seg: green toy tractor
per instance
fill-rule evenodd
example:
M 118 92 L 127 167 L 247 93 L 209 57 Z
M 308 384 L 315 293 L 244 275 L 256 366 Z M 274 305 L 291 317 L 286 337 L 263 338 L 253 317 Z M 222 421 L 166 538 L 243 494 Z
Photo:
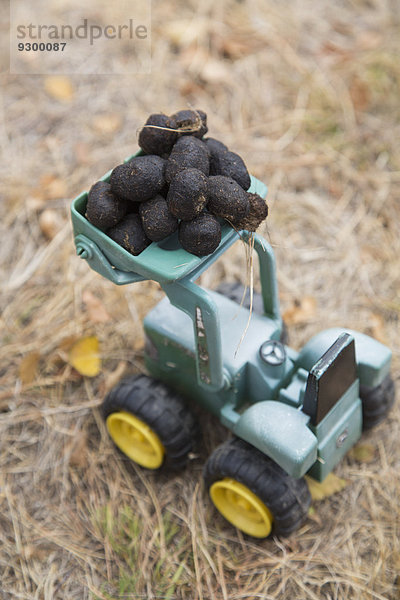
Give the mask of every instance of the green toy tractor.
M 213 254 L 200 258 L 182 250 L 176 233 L 161 242 L 151 244 L 138 256 L 131 255 L 85 219 L 87 196 L 85 191 L 72 204 L 72 216 L 77 254 L 88 262 L 92 269 L 119 285 L 151 279 L 160 284 L 166 296 L 144 319 L 146 337 L 145 360 L 149 376 L 139 375 L 124 380 L 109 393 L 102 406 L 110 436 L 122 452 L 147 470 L 167 466 L 176 469 L 185 465 L 196 440 L 197 423 L 190 409 L 193 403 L 199 403 L 232 432 L 233 436 L 212 453 L 204 467 L 205 485 L 215 506 L 228 521 L 248 535 L 263 538 L 271 535 L 288 535 L 305 521 L 311 499 L 304 475 L 322 481 L 360 437 L 363 429 L 370 428 L 384 418 L 394 401 L 394 386 L 390 374 L 391 352 L 387 347 L 364 334 L 349 330 L 331 329 L 318 334 L 298 353 L 284 344 L 285 333 L 280 314 L 273 250 L 264 239 L 254 234 L 254 247 L 259 259 L 261 295 L 254 297 L 254 308 L 245 337 L 236 349 L 249 320 L 249 306 L 242 302 L 243 287 L 224 283 L 218 291 L 206 290 L 195 283 L 199 276 L 223 254 L 240 237 L 249 243 L 250 234 L 244 230 L 240 234 L 223 224 L 221 244 Z M 265 197 L 268 188 L 253 177 L 250 191 Z M 109 172 L 102 179 L 108 181 Z

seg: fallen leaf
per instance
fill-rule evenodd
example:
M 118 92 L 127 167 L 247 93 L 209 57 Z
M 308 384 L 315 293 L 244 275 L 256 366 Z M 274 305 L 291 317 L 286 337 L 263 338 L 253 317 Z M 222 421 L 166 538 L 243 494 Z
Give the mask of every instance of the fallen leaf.
M 113 133 L 117 131 L 121 128 L 122 124 L 122 120 L 119 114 L 113 113 L 109 113 L 95 116 L 92 122 L 94 129 L 103 134 L 109 134 Z
M 209 59 L 204 65 L 200 72 L 201 78 L 208 83 L 214 84 L 219 83 L 230 80 L 230 72 L 223 62 L 213 59 Z
M 32 196 L 28 196 L 25 201 L 25 205 L 26 207 L 29 212 L 37 212 L 44 208 L 45 202 L 45 201 L 43 197 Z
M 40 357 L 40 352 L 32 352 L 23 357 L 20 363 L 19 368 L 19 377 L 22 383 L 25 384 L 31 383 L 35 378 L 38 368 Z
M 199 41 L 203 36 L 207 34 L 208 28 L 208 24 L 206 20 L 199 18 L 194 19 L 185 20 L 178 20 L 167 22 L 163 27 L 163 35 L 165 35 L 173 45 L 180 47 Z
M 181 95 L 185 97 L 190 96 L 199 96 L 203 92 L 203 88 L 192 80 L 187 79 L 182 79 L 179 83 L 179 90 Z
M 319 482 L 310 477 L 306 476 L 306 479 L 312 499 L 317 501 L 325 499 L 342 490 L 347 486 L 346 480 L 340 478 L 333 473 L 330 473 L 324 480 L 323 482 Z
M 41 176 L 40 181 L 38 187 L 32 190 L 32 195 L 33 197 L 42 201 L 47 200 L 51 200 L 63 198 L 67 197 L 68 195 L 67 185 L 65 180 L 58 177 L 53 174 L 46 174 Z
M 309 322 L 311 320 L 315 317 L 317 303 L 315 298 L 311 296 L 306 296 L 300 300 L 295 300 L 291 306 L 283 312 L 282 317 L 287 325 L 297 324 Z
M 52 97 L 63 102 L 70 102 L 74 95 L 74 88 L 71 81 L 68 77 L 64 76 L 50 76 L 46 78 L 44 83 L 45 91 Z
M 255 52 L 256 51 L 261 48 L 264 42 L 253 35 L 252 37 L 246 34 L 234 32 L 233 33 L 225 36 L 216 34 L 214 37 L 214 43 L 218 52 L 224 57 L 229 59 L 234 60 Z
M 69 352 L 74 344 L 78 341 L 78 339 L 76 335 L 73 335 L 63 338 L 58 347 L 58 350 L 62 352 L 62 353 Z
M 352 81 L 350 87 L 349 91 L 352 102 L 355 109 L 359 111 L 364 111 L 368 108 L 370 97 L 370 91 L 368 85 L 359 78 L 360 77 L 355 76 Z
M 68 356 L 68 363 L 72 366 L 82 375 L 90 377 L 94 377 L 99 374 L 101 367 L 101 361 L 99 353 L 99 342 L 97 336 L 88 336 L 90 337 L 83 338 L 77 341 L 70 350 Z
M 47 209 L 42 212 L 39 217 L 39 225 L 42 233 L 48 240 L 52 240 L 58 232 L 62 229 L 64 223 L 59 213 L 51 209 Z
M 341 62 L 346 63 L 354 58 L 354 53 L 347 48 L 342 47 L 330 41 L 327 41 L 322 45 L 321 50 L 321 54 L 330 56 L 334 58 L 336 62 Z
M 358 444 L 349 451 L 349 456 L 358 462 L 365 463 L 372 463 L 375 459 L 375 447 L 371 444 Z
M 94 323 L 103 323 L 107 322 L 111 320 L 111 318 L 103 304 L 99 298 L 98 298 L 88 290 L 85 290 L 82 295 L 82 299 L 86 307 L 89 319 Z
M 20 554 L 26 559 L 24 560 L 29 560 L 36 559 L 41 562 L 46 560 L 49 555 L 49 549 L 34 542 L 34 544 L 25 545 L 21 550 L 22 550 Z
M 56 177 L 49 185 L 46 191 L 47 197 L 49 200 L 56 199 L 65 198 L 68 192 L 67 187 L 65 180 L 60 179 Z

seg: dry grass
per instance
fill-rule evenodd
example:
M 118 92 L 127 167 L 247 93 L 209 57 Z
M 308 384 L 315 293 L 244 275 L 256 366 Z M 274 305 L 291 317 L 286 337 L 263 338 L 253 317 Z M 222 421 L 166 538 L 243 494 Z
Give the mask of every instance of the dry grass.
M 270 214 L 265 234 L 276 250 L 282 307 L 292 322 L 291 339 L 296 349 L 320 329 L 339 324 L 377 336 L 394 350 L 393 374 L 399 383 L 400 250 L 399 201 L 400 161 L 399 91 L 400 18 L 397 4 L 379 0 L 275 2 L 271 0 L 181 2 L 153 3 L 153 76 L 70 78 L 73 94 L 64 103 L 47 95 L 43 76 L 1 76 L 0 143 L 2 148 L 0 224 L 2 292 L 0 391 L 0 595 L 2 599 L 168 598 L 227 599 L 394 600 L 400 598 L 399 411 L 396 407 L 388 420 L 362 440 L 373 446 L 373 461 L 366 463 L 349 456 L 336 471 L 349 482 L 341 493 L 318 504 L 304 527 L 289 540 L 249 541 L 216 517 L 199 484 L 204 458 L 226 433 L 202 414 L 200 418 L 206 432 L 199 452 L 185 472 L 172 478 L 141 472 L 130 465 L 112 448 L 97 409 L 108 388 L 124 367 L 133 373 L 142 369 L 142 317 L 161 296 L 157 285 L 149 282 L 119 289 L 89 270 L 74 254 L 67 201 L 136 149 L 136 132 L 150 112 L 193 106 L 208 111 L 211 132 L 242 155 L 254 174 L 269 184 Z M 71 340 L 93 333 L 100 339 L 104 364 L 102 375 L 84 380 L 66 364 L 66 353 Z M 245 253 L 240 243 L 202 279 L 205 285 L 215 285 L 223 278 L 245 280 Z M 112 319 L 104 323 L 91 322 L 81 296 L 88 290 L 99 298 Z M 29 354 L 40 361 L 32 376 L 21 379 L 21 360 Z M 58 232 L 49 243 L 40 217 L 47 208 Z

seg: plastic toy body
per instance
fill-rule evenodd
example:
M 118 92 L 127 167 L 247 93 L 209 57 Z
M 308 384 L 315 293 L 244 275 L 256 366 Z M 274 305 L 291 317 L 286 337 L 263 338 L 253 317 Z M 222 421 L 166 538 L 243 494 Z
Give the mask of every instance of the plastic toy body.
M 362 406 L 359 394 L 359 376 L 364 385 L 377 386 L 389 374 L 391 352 L 377 341 L 356 332 L 333 329 L 318 335 L 298 353 L 280 343 L 281 323 L 274 312 L 252 316 L 247 333 L 235 356 L 236 350 L 248 319 L 248 310 L 218 293 L 204 290 L 186 281 L 181 288 L 173 284 L 174 295 L 167 286 L 163 286 L 168 296 L 147 315 L 144 324 L 147 339 L 146 366 L 152 376 L 163 381 L 187 397 L 201 404 L 235 434 L 268 455 L 293 477 L 301 477 L 307 472 L 320 481 L 326 476 L 360 437 L 362 429 Z M 260 248 L 268 249 L 266 243 L 258 240 Z M 321 358 L 329 350 L 329 357 Z M 357 365 L 355 355 L 360 358 Z
M 236 437 L 227 450 L 210 458 L 205 477 L 214 503 L 223 515 L 235 525 L 251 535 L 266 537 L 274 524 L 276 532 L 285 534 L 297 527 L 307 511 L 309 501 L 303 486 L 295 496 L 304 495 L 304 501 L 299 500 L 301 516 L 289 521 L 286 513 L 280 518 L 275 496 L 269 497 L 269 491 L 250 482 L 226 461 L 227 452 L 258 464 L 263 473 L 270 473 L 271 481 L 282 480 L 292 490 L 306 473 L 321 482 L 360 437 L 363 427 L 372 425 L 385 415 L 394 399 L 393 387 L 389 376 L 391 356 L 390 350 L 368 336 L 348 330 L 332 329 L 318 334 L 298 353 L 281 343 L 282 331 L 273 250 L 266 241 L 255 234 L 254 246 L 259 258 L 263 313 L 253 312 L 246 335 L 238 347 L 249 318 L 249 310 L 223 294 L 201 288 L 195 282 L 201 273 L 223 254 L 240 237 L 232 228 L 223 225 L 221 245 L 212 255 L 200 258 L 187 253 L 178 245 L 176 233 L 161 243 L 153 243 L 137 257 L 131 256 L 84 218 L 87 194 L 82 194 L 73 203 L 72 214 L 77 252 L 95 270 L 118 285 L 152 279 L 159 282 L 167 296 L 144 319 L 146 339 L 145 361 L 150 375 L 191 402 L 197 402 L 217 417 Z M 147 446 L 129 451 L 129 435 L 141 436 L 148 445 L 149 453 L 139 464 L 151 468 L 159 467 L 168 453 L 169 442 L 162 425 L 143 412 L 143 403 L 133 401 L 135 383 L 110 395 L 105 412 L 110 433 L 121 449 L 134 460 Z M 267 188 L 253 177 L 251 190 L 265 196 Z M 141 425 L 148 422 L 157 434 L 155 439 Z M 242 238 L 247 240 L 248 232 L 241 232 Z M 150 452 L 157 453 L 155 463 Z

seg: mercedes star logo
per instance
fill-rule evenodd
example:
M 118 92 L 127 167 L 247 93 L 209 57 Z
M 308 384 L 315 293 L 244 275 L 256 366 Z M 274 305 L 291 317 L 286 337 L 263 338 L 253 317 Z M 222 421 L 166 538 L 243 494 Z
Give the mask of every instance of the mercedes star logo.
M 261 345 L 260 350 L 260 355 L 263 361 L 270 365 L 277 366 L 282 364 L 285 360 L 286 356 L 286 352 L 284 347 L 282 343 L 276 340 L 268 340 Z

